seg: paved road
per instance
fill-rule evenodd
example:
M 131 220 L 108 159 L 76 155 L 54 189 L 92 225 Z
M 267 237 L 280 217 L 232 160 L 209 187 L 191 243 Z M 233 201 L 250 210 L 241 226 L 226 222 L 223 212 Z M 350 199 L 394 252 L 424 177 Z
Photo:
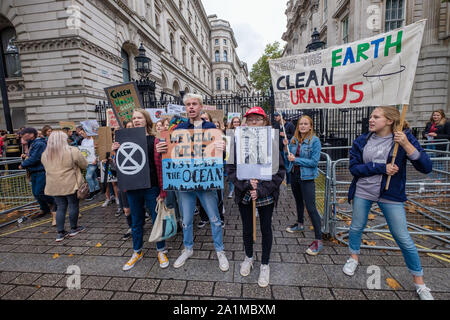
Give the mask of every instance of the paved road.
M 86 231 L 60 243 L 55 242 L 56 232 L 48 217 L 20 227 L 14 226 L 0 230 L 0 299 L 54 299 L 58 300 L 71 299 L 191 299 L 317 299 L 321 300 L 348 299 L 370 300 L 385 299 L 417 299 L 410 276 L 398 251 L 362 250 L 361 265 L 353 278 L 344 275 L 341 270 L 348 256 L 348 248 L 338 243 L 326 241 L 323 252 L 314 258 L 304 253 L 314 236 L 310 221 L 306 218 L 306 232 L 294 235 L 285 232 L 286 226 L 295 221 L 295 204 L 292 196 L 283 185 L 279 204 L 273 219 L 274 240 L 271 258 L 271 274 L 270 285 L 266 288 L 257 287 L 260 261 L 261 241 L 258 233 L 256 249 L 256 266 L 249 277 L 244 278 L 239 275 L 239 264 L 244 258 L 241 223 L 237 207 L 231 200 L 226 200 L 226 225 L 224 229 L 224 241 L 227 256 L 230 262 L 230 270 L 225 273 L 219 270 L 217 258 L 213 247 L 209 225 L 203 229 L 195 229 L 195 254 L 181 269 L 174 269 L 172 265 L 167 269 L 160 269 L 156 256 L 155 245 L 145 242 L 144 259 L 128 272 L 123 272 L 121 268 L 132 254 L 131 240 L 120 240 L 127 228 L 124 216 L 115 217 L 116 205 L 100 208 L 100 198 L 90 203 L 85 202 L 80 224 L 86 227 Z M 450 264 L 444 260 L 420 253 L 426 281 L 436 299 L 450 300 Z M 67 268 L 71 265 L 78 265 L 81 271 L 81 290 L 70 290 L 66 288 Z M 378 265 L 381 271 L 381 290 L 373 290 L 367 288 L 367 266 Z M 167 241 L 171 265 L 182 250 L 182 234 Z M 395 290 L 386 283 L 387 278 L 395 279 L 400 287 Z M 145 239 L 149 237 L 151 225 L 145 226 Z M 195 224 L 200 219 L 196 215 Z

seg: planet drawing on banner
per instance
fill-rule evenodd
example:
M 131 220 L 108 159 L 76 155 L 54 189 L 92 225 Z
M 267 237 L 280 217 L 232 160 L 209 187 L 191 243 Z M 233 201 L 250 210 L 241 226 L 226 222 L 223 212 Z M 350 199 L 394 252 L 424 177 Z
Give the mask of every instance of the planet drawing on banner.
M 117 167 L 120 171 L 122 173 L 126 175 L 134 175 L 140 172 L 144 167 L 146 163 L 146 158 L 144 150 L 137 144 L 130 142 L 124 142 L 120 147 L 117 152 Z

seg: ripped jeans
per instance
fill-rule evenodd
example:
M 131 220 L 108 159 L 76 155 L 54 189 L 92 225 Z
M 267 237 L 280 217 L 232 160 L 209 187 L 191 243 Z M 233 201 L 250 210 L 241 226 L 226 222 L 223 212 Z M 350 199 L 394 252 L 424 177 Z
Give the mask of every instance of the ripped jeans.
M 193 220 L 197 197 L 198 197 L 209 218 L 210 222 L 213 240 L 216 251 L 219 252 L 224 250 L 222 226 L 221 223 L 218 208 L 218 198 L 216 190 L 210 190 L 208 191 L 200 191 L 178 192 L 178 201 L 183 221 L 183 237 L 184 247 L 189 250 L 193 249 L 194 244 L 193 239 Z

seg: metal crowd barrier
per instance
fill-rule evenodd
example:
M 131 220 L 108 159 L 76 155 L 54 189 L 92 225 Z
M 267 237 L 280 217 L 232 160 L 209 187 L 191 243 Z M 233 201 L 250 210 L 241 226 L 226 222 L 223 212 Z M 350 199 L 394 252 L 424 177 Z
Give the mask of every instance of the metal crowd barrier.
M 39 208 L 32 194 L 31 183 L 28 181 L 25 170 L 12 170 L 7 168 L 14 166 L 16 167 L 23 161 L 19 158 L 2 158 L 0 162 L 0 189 L 0 226 L 7 224 L 12 220 L 17 220 L 23 218 L 27 213 L 32 214 L 39 210 Z
M 450 152 L 432 150 L 437 157 L 431 158 L 433 165 L 433 172 L 427 175 L 418 172 L 408 161 L 407 168 L 406 192 L 408 200 L 405 204 L 405 209 L 407 216 L 408 229 L 419 251 L 423 252 L 450 253 L 450 221 Z M 349 159 L 341 159 L 331 163 L 331 195 L 329 199 L 329 219 L 324 221 L 324 230 L 328 228 L 330 235 L 346 245 L 352 217 L 352 207 L 347 200 L 348 189 L 353 178 L 349 170 Z M 370 210 L 367 227 L 364 231 L 362 248 L 399 250 L 395 243 L 380 209 L 375 203 Z

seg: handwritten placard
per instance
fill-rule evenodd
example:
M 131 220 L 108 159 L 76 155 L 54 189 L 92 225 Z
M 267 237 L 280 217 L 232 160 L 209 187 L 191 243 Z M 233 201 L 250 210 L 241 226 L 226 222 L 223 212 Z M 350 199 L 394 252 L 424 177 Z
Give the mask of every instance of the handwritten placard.
M 133 112 L 134 110 L 142 108 L 142 104 L 138 93 L 136 83 L 134 82 L 129 82 L 115 86 L 104 88 L 107 97 L 109 101 L 112 106 L 113 111 L 119 123 L 118 123 L 121 128 L 123 128 L 123 121 L 131 121 Z

